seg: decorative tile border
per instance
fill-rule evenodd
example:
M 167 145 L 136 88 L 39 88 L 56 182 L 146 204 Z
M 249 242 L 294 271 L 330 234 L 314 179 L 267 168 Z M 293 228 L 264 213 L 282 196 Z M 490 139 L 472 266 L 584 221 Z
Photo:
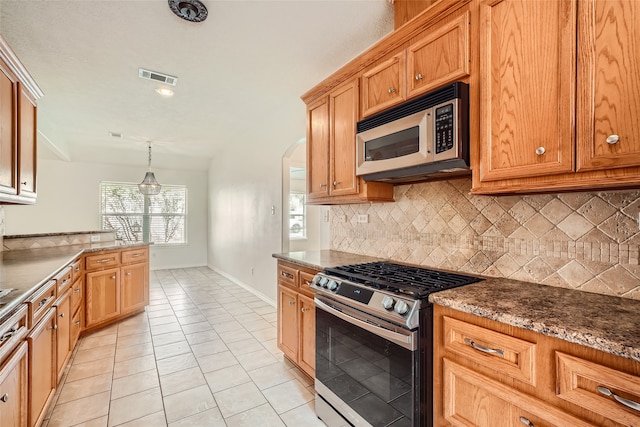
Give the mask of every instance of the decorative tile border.
M 91 236 L 96 235 L 100 235 L 100 242 L 108 242 L 115 241 L 115 232 L 89 231 L 91 232 L 65 233 L 58 233 L 31 235 L 9 236 L 4 236 L 3 243 L 3 250 L 5 251 L 53 247 L 91 243 Z

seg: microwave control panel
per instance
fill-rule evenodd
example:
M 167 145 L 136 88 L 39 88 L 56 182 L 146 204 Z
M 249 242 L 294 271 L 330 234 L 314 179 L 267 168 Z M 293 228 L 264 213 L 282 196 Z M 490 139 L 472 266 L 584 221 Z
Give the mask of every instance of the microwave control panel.
M 455 121 L 454 112 L 454 103 L 449 103 L 436 109 L 435 114 L 435 149 L 436 155 L 452 149 L 455 145 L 455 138 L 454 125 Z

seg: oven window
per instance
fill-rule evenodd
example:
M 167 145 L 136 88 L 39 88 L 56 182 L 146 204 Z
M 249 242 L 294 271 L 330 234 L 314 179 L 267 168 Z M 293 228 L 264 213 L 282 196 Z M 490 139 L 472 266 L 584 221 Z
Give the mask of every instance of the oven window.
M 418 351 L 412 352 L 372 333 L 338 318 L 320 309 L 316 309 L 316 378 L 342 400 L 373 426 L 391 426 L 398 427 L 415 425 L 414 415 L 416 406 L 414 390 L 417 383 L 417 363 Z
M 364 149 L 365 161 L 375 161 L 396 158 L 419 152 L 419 127 L 417 126 L 411 128 L 364 142 Z

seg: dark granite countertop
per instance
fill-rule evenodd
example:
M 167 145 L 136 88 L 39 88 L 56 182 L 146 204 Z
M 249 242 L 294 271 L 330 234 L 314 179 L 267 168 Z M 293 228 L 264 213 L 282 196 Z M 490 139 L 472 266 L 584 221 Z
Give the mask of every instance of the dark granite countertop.
M 489 278 L 484 281 L 458 288 L 431 294 L 429 300 L 433 303 L 507 324 L 589 347 L 634 360 L 640 361 L 640 301 L 624 298 L 506 279 Z
M 568 341 L 634 360 L 640 361 L 640 301 L 630 299 L 544 285 L 499 278 L 486 278 L 481 282 L 432 294 L 428 299 L 433 303 Z M 321 270 L 326 267 L 383 260 L 383 259 L 329 250 L 323 251 L 297 252 L 273 254 L 277 258 L 304 266 Z
M 331 250 L 321 250 L 319 251 L 305 251 L 282 253 L 276 253 L 272 255 L 275 258 L 294 263 L 306 267 L 318 270 L 322 270 L 327 267 L 379 261 L 382 261 L 386 259 Z
M 0 252 L 0 290 L 13 289 L 10 293 L 0 299 L 0 320 L 8 314 L 18 305 L 41 286 L 51 277 L 56 274 L 83 253 L 150 245 L 146 243 L 124 244 L 118 241 L 100 242 L 88 244 L 51 247 L 35 249 L 17 250 Z

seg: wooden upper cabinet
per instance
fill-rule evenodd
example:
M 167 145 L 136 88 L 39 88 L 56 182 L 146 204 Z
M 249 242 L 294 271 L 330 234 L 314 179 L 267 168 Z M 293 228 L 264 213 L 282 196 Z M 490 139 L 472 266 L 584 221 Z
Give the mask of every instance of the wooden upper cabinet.
M 469 76 L 469 57 L 470 53 L 469 28 L 471 16 L 469 11 L 465 10 L 458 16 L 451 19 L 447 18 L 433 25 L 424 32 L 424 36 L 409 46 L 407 50 L 407 99 L 418 95 L 453 81 Z
M 480 180 L 484 181 L 570 172 L 574 170 L 574 110 L 576 23 L 576 0 L 564 0 L 545 2 L 522 0 L 487 0 L 480 3 L 480 172 Z
M 355 147 L 356 125 L 358 118 L 358 79 L 353 80 L 333 91 L 329 95 L 330 129 L 330 172 L 329 193 L 334 196 L 358 194 L 359 189 L 356 174 Z
M 2 60 L 0 60 L 0 192 L 13 195 L 17 195 L 17 176 L 16 172 L 17 148 L 17 101 L 18 81 L 16 76 Z
M 585 0 L 578 3 L 578 109 L 578 171 L 618 168 L 640 165 L 640 32 L 637 27 L 640 20 L 640 2 L 631 0 L 615 0 L 609 1 Z
M 24 196 L 36 199 L 36 177 L 37 155 L 37 131 L 36 114 L 37 108 L 35 98 L 19 83 L 18 116 L 18 194 Z
M 307 188 L 308 198 L 311 200 L 329 195 L 329 105 L 328 98 L 323 97 L 307 107 Z
M 383 110 L 399 103 L 406 99 L 405 92 L 405 52 L 403 51 L 389 59 L 372 67 L 364 72 L 361 78 L 362 118 L 368 116 Z

